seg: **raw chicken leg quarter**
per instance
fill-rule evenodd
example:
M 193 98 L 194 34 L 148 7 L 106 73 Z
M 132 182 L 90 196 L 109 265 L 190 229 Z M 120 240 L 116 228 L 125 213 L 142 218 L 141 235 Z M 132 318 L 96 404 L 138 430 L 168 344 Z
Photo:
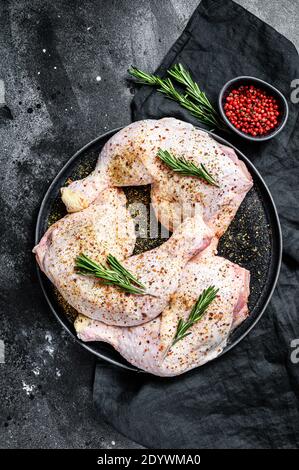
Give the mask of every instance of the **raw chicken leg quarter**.
M 78 274 L 74 268 L 76 258 L 82 251 L 99 263 L 103 262 L 109 252 L 118 254 L 124 259 L 124 254 L 132 252 L 135 239 L 131 219 L 124 205 L 126 196 L 118 189 L 109 189 L 102 194 L 107 203 L 101 203 L 101 196 L 88 208 L 80 212 L 65 217 L 51 227 L 34 250 L 41 268 L 58 289 L 65 299 L 79 312 L 93 319 L 100 320 L 110 325 L 131 326 L 141 324 L 159 315 L 166 306 L 177 287 L 182 271 L 188 260 L 205 248 L 210 243 L 213 233 L 199 214 L 192 218 L 187 218 L 164 244 L 157 248 L 126 259 L 121 264 L 146 286 L 147 295 L 129 294 L 115 286 L 105 285 L 98 279 Z M 121 230 L 123 219 L 128 226 L 125 231 L 124 238 L 116 236 Z M 121 226 L 117 230 L 112 230 L 117 224 Z
M 109 186 L 135 186 L 147 184 L 152 184 L 152 201 L 157 217 L 163 225 L 172 230 L 180 223 L 186 207 L 188 216 L 193 215 L 190 211 L 195 204 L 201 204 L 204 219 L 215 231 L 216 235 L 221 236 L 226 230 L 237 211 L 244 197 L 252 186 L 252 178 L 243 162 L 239 160 L 235 152 L 231 149 L 218 143 L 207 133 L 198 129 L 190 124 L 173 118 L 164 118 L 160 120 L 148 120 L 136 122 L 126 127 L 113 136 L 105 145 L 101 153 L 95 170 L 87 178 L 73 182 L 70 186 L 62 189 L 62 198 L 69 212 L 74 212 L 86 207 L 96 198 L 98 193 Z M 157 156 L 159 149 L 167 150 L 177 157 L 182 157 L 198 166 L 203 164 L 219 185 L 216 187 L 197 177 L 183 176 L 174 172 L 163 163 Z
M 221 257 L 214 255 L 210 247 L 188 263 L 184 270 L 179 285 L 169 304 L 159 317 L 143 325 L 130 328 L 111 327 L 100 322 L 94 321 L 80 315 L 74 323 L 79 337 L 84 341 L 103 341 L 111 344 L 126 359 L 132 364 L 153 374 L 161 376 L 173 376 L 178 375 L 203 364 L 218 356 L 226 346 L 230 332 L 248 316 L 247 304 L 249 292 L 249 272 L 235 264 Z M 219 288 L 217 297 L 207 310 L 202 320 L 191 328 L 191 334 L 170 347 L 180 318 L 186 319 L 194 303 L 202 291 L 212 284 Z

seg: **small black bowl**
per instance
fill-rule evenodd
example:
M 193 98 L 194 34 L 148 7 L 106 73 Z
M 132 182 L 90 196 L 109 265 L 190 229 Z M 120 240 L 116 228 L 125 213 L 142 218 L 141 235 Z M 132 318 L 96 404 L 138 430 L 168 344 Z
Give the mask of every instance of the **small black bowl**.
M 288 104 L 283 94 L 276 88 L 263 80 L 249 76 L 239 76 L 227 82 L 220 91 L 218 99 L 218 104 L 221 115 L 223 119 L 230 129 L 231 129 L 240 136 L 248 140 L 257 142 L 269 140 L 277 135 L 284 127 L 287 121 L 289 112 Z M 230 122 L 225 113 L 224 108 L 225 101 L 231 90 L 243 85 L 253 85 L 266 91 L 266 92 L 277 100 L 281 114 L 279 117 L 279 122 L 273 130 L 267 134 L 262 136 L 251 136 L 238 129 Z

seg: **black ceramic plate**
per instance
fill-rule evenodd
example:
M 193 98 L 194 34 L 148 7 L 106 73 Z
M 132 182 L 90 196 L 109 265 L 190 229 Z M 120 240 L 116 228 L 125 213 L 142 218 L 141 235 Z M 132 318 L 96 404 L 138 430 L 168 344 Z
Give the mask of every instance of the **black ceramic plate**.
M 239 158 L 245 162 L 254 180 L 254 185 L 242 203 L 235 218 L 227 231 L 220 241 L 219 254 L 251 271 L 251 291 L 249 301 L 250 317 L 232 333 L 227 346 L 222 353 L 223 354 L 229 350 L 245 337 L 257 322 L 265 310 L 271 297 L 277 281 L 281 264 L 282 242 L 280 225 L 276 209 L 270 193 L 261 176 L 250 161 L 239 151 L 223 139 L 210 133 L 217 141 L 234 148 Z M 94 168 L 100 151 L 109 138 L 121 129 L 115 129 L 95 139 L 80 150 L 69 160 L 56 177 L 49 188 L 42 202 L 37 221 L 35 242 L 38 243 L 50 224 L 65 215 L 65 209 L 60 197 L 60 188 L 65 185 L 69 178 L 73 180 L 87 176 Z M 67 331 L 73 337 L 86 349 L 98 357 L 123 368 L 137 369 L 131 366 L 110 346 L 101 342 L 84 343 L 77 338 L 73 324 L 73 319 L 76 312 L 64 302 L 51 283 L 38 268 L 38 275 L 41 286 L 47 301 L 53 313 Z M 124 188 L 129 202 L 140 201 L 149 203 L 149 187 L 141 187 L 135 188 Z M 135 253 L 149 249 L 162 243 L 166 239 L 149 239 L 145 244 L 144 239 L 136 240 Z

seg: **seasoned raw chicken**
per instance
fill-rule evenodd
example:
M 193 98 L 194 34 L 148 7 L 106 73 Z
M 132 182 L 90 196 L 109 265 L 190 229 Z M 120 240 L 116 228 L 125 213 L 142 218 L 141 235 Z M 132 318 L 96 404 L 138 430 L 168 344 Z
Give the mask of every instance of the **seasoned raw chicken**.
M 215 254 L 218 239 L 226 230 L 246 194 L 252 186 L 252 178 L 233 150 L 216 142 L 206 133 L 185 122 L 170 118 L 159 120 L 149 120 L 133 123 L 114 135 L 104 146 L 94 172 L 83 180 L 76 181 L 62 189 L 62 198 L 69 212 L 74 212 L 51 227 L 34 250 L 41 268 L 69 303 L 80 313 L 75 323 L 78 336 L 85 341 L 107 341 L 135 366 L 160 376 L 174 376 L 203 364 L 220 354 L 226 345 L 230 334 L 248 315 L 249 271 Z M 121 190 L 112 187 L 142 185 L 151 184 L 151 198 L 158 219 L 173 232 L 171 238 L 158 248 L 132 257 L 135 240 L 133 222 L 125 206 L 127 200 Z M 117 257 L 127 269 L 146 286 L 146 295 L 127 294 L 114 286 L 103 285 L 99 279 L 81 275 L 74 271 L 75 259 L 82 252 L 99 263 L 104 263 L 108 252 Z M 203 290 L 212 285 L 219 289 L 216 298 L 208 308 L 202 319 L 190 329 L 191 334 L 172 346 L 179 319 L 187 319 L 194 304 Z M 199 178 L 180 175 L 169 168 L 157 156 L 159 149 L 167 150 L 176 157 L 182 157 L 198 166 L 203 164 L 217 183 L 216 187 Z
M 132 364 L 153 374 L 161 376 L 173 376 L 178 375 L 207 362 L 219 355 L 226 345 L 230 332 L 246 318 L 248 314 L 247 304 L 249 292 L 249 272 L 243 268 L 211 253 L 211 249 L 207 248 L 203 253 L 195 258 L 185 266 L 179 286 L 170 303 L 159 317 L 143 325 L 130 328 L 124 328 L 109 326 L 103 323 L 91 320 L 81 315 L 76 320 L 75 325 L 78 335 L 83 341 L 103 341 L 109 343 Z M 176 331 L 177 323 L 180 318 L 186 319 L 201 292 L 211 285 L 215 285 L 219 290 L 216 298 L 207 309 L 202 319 L 190 329 L 192 334 L 179 341 L 171 348 L 171 344 Z
M 154 249 L 129 258 L 122 262 L 123 266 L 145 285 L 149 295 L 141 295 L 129 294 L 114 286 L 102 285 L 98 280 L 92 292 L 81 293 L 81 301 L 80 312 L 93 319 L 100 320 L 110 325 L 131 326 L 141 324 L 154 318 L 160 314 L 167 305 L 171 296 L 177 288 L 182 271 L 189 259 L 208 246 L 213 234 L 203 221 L 199 214 L 192 218 L 187 218 L 164 244 Z M 92 308 L 83 307 L 85 295 L 93 297 Z
M 70 185 L 61 189 L 62 199 L 67 208 L 68 212 L 76 212 L 88 207 L 101 191 L 112 186 L 133 186 L 146 185 L 152 183 L 152 176 L 148 174 L 139 157 L 140 152 L 138 143 L 142 144 L 143 134 L 147 134 L 146 130 L 150 122 L 155 122 L 157 121 L 142 121 L 131 124 L 117 133 L 106 143 L 101 152 L 95 169 L 90 175 L 83 179 L 72 182 Z
M 81 313 L 91 318 L 103 321 L 108 324 L 114 325 L 129 326 L 141 324 L 159 315 L 168 303 L 171 295 L 176 289 L 183 269 L 188 260 L 205 248 L 209 244 L 213 234 L 199 214 L 192 218 L 187 218 L 168 240 L 158 248 L 125 259 L 121 264 L 145 285 L 149 294 L 145 295 L 129 294 L 114 286 L 103 285 L 99 279 L 82 276 L 74 271 L 75 259 L 82 252 L 97 262 L 104 262 L 109 251 L 122 260 L 125 251 L 132 251 L 135 240 L 131 225 L 132 221 L 122 204 L 126 199 L 114 201 L 115 195 L 120 199 L 119 190 L 111 189 L 99 196 L 95 203 L 83 211 L 67 216 L 50 228 L 34 250 L 41 268 L 68 302 Z M 119 238 L 125 215 L 129 229 Z M 110 207 L 100 202 L 109 196 L 113 198 Z M 119 227 L 119 232 L 113 233 L 115 225 Z M 121 204 L 118 208 L 116 202 Z
M 128 126 L 113 136 L 105 145 L 100 155 L 96 169 L 92 174 L 83 180 L 76 181 L 66 188 L 62 188 L 62 199 L 70 212 L 77 211 L 88 206 L 103 189 L 110 186 L 122 186 L 152 184 L 152 202 L 158 218 L 162 224 L 171 230 L 180 224 L 185 217 L 193 215 L 194 206 L 199 205 L 202 209 L 204 219 L 215 231 L 218 236 L 223 235 L 246 194 L 252 186 L 252 179 L 243 162 L 239 160 L 233 150 L 218 143 L 206 133 L 185 122 L 172 118 L 164 118 L 160 120 L 148 120 L 136 122 Z M 207 169 L 218 183 L 219 187 L 213 186 L 196 177 L 183 176 L 172 171 L 156 156 L 159 149 L 167 150 L 177 157 L 183 157 L 197 165 L 204 164 Z
M 98 280 L 78 275 L 74 270 L 75 258 L 83 252 L 99 264 L 105 262 L 107 255 L 111 253 L 120 260 L 129 257 L 133 252 L 136 238 L 134 224 L 132 219 L 126 207 L 126 197 L 121 189 L 111 188 L 101 194 L 88 208 L 77 213 L 68 215 L 58 221 L 49 228 L 33 251 L 40 267 L 57 288 L 70 305 L 82 312 L 93 308 L 94 304 L 93 292 L 97 290 Z

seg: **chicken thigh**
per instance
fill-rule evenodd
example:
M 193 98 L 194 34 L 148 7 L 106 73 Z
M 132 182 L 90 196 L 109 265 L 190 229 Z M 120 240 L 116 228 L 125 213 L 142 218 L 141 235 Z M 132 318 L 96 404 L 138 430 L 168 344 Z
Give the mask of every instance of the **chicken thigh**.
M 102 191 L 109 187 L 114 186 L 118 187 L 146 185 L 152 183 L 152 176 L 148 173 L 139 157 L 141 151 L 139 147 L 148 134 L 149 124 L 157 121 L 146 120 L 133 123 L 116 133 L 104 146 L 99 156 L 95 170 L 84 179 L 73 181 L 69 186 L 61 188 L 61 195 L 68 212 L 77 212 L 89 206 Z
M 173 295 L 170 303 L 159 317 L 143 325 L 130 328 L 124 328 L 109 326 L 101 322 L 93 321 L 81 315 L 76 319 L 75 325 L 78 337 L 85 341 L 103 341 L 111 344 L 129 362 L 139 368 L 159 376 L 175 376 L 206 363 L 220 354 L 226 345 L 231 331 L 248 317 L 249 271 L 227 260 L 212 253 L 211 249 L 207 248 L 204 252 L 186 264 L 177 290 Z M 190 329 L 191 334 L 171 346 L 176 330 L 180 318 L 187 319 L 194 304 L 202 291 L 211 285 L 215 285 L 219 290 L 216 298 L 207 309 L 202 319 Z
M 242 201 L 252 185 L 252 178 L 243 162 L 239 160 L 233 150 L 216 142 L 210 135 L 192 126 L 188 131 L 178 125 L 174 137 L 171 132 L 166 130 L 159 131 L 162 138 L 161 148 L 167 150 L 175 156 L 182 157 L 198 166 L 203 165 L 217 182 L 217 186 L 212 185 L 197 177 L 183 176 L 169 168 L 158 158 L 143 158 L 143 162 L 149 172 L 154 175 L 151 192 L 151 200 L 157 217 L 166 228 L 172 230 L 187 216 L 192 216 L 194 211 L 197 206 L 201 207 L 204 220 L 213 228 L 215 235 L 219 237 L 224 234 L 235 215 Z M 148 144 L 151 149 L 153 145 L 154 138 L 151 134 Z
M 126 198 L 122 190 L 117 188 L 110 188 L 104 192 L 86 209 L 76 213 L 67 215 L 49 227 L 37 246 L 33 250 L 40 268 L 57 288 L 68 303 L 79 311 L 84 311 L 87 307 L 92 308 L 93 300 L 92 293 L 98 283 L 94 279 L 78 275 L 74 269 L 76 257 L 83 252 L 97 263 L 104 263 L 109 253 L 121 260 L 130 256 L 133 252 L 136 240 L 134 223 L 126 207 Z M 90 296 L 86 296 L 86 292 L 90 292 Z M 82 310 L 82 305 L 86 306 Z

